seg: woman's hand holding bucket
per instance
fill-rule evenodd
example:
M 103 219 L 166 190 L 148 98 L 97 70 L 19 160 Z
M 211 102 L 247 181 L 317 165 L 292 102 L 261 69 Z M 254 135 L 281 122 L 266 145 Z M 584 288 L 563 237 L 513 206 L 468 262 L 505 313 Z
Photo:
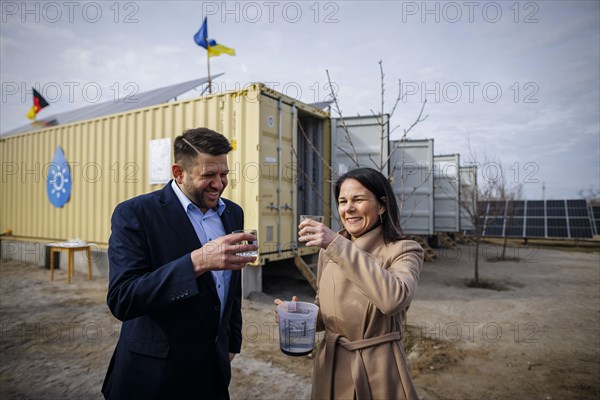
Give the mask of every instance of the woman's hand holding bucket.
M 274 303 L 276 307 L 275 320 L 278 324 L 279 320 L 277 310 L 277 306 L 286 302 L 278 298 L 274 300 Z M 292 298 L 291 302 L 298 302 L 299 300 L 300 299 L 296 296 L 292 296 Z

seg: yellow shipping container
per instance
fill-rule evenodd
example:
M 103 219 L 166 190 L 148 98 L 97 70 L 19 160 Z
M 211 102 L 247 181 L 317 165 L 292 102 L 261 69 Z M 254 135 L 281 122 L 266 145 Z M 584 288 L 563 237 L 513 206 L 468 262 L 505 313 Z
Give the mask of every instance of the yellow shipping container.
M 277 92 L 257 83 L 244 89 L 159 105 L 43 129 L 0 139 L 0 154 L 2 166 L 0 232 L 12 231 L 11 240 L 44 243 L 78 238 L 106 248 L 110 232 L 110 217 L 115 206 L 123 200 L 161 188 L 170 172 L 173 139 L 187 129 L 204 126 L 222 133 L 230 139 L 234 147 L 229 157 L 230 169 L 230 183 L 223 196 L 240 204 L 245 211 L 245 224 L 247 228 L 257 227 L 260 246 L 260 257 L 257 264 L 294 257 L 298 253 L 313 253 L 315 249 L 296 246 L 298 218 L 299 214 L 320 214 L 330 217 L 330 181 L 331 127 L 328 113 Z M 51 205 L 46 191 L 46 184 L 53 154 L 60 145 L 70 166 L 72 188 L 69 201 L 61 209 Z

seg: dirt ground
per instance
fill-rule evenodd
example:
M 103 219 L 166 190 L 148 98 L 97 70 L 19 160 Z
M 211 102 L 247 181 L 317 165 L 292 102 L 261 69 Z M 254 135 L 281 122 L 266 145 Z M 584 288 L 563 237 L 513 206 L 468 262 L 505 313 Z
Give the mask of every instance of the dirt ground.
M 420 399 L 598 399 L 600 393 L 600 252 L 568 251 L 519 247 L 509 249 L 509 255 L 519 257 L 521 261 L 481 262 L 479 276 L 502 290 L 468 288 L 464 285 L 473 275 L 473 247 L 462 246 L 455 250 L 439 250 L 439 260 L 425 264 L 419 284 L 418 294 L 409 311 L 406 345 L 412 374 Z M 0 399 L 101 399 L 100 389 L 109 360 L 117 340 L 120 324 L 110 314 L 105 304 L 107 279 L 95 277 L 88 282 L 84 273 L 77 272 L 73 283 L 68 286 L 64 269 L 59 270 L 53 283 L 49 281 L 49 271 L 43 267 L 17 261 L 2 261 L 0 269 Z M 254 294 L 243 303 L 244 323 L 244 343 L 242 352 L 233 362 L 233 375 L 230 391 L 232 399 L 305 399 L 309 397 L 312 363 L 311 357 L 289 357 L 279 352 L 277 327 L 274 322 L 273 298 L 297 295 L 308 301 L 315 294 L 290 266 L 264 269 L 264 293 Z M 494 257 L 499 249 L 494 244 L 482 247 L 483 256 Z

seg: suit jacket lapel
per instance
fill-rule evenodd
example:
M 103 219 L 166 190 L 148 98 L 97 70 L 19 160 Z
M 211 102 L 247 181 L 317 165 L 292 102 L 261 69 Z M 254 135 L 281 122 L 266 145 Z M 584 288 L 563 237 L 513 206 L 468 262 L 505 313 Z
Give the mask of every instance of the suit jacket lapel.
M 241 272 L 232 271 L 231 276 L 227 298 L 225 300 L 225 310 L 230 307 L 232 302 L 235 295 L 235 289 L 238 285 L 238 281 L 240 278 Z M 241 227 L 235 226 L 231 212 L 231 210 L 226 207 L 221 216 L 221 220 L 226 234 L 230 234 L 234 229 L 241 229 Z
M 179 200 L 175 194 L 170 183 L 164 188 L 160 198 L 161 207 L 165 214 L 166 219 L 177 236 L 186 249 L 186 251 L 192 251 L 202 246 L 189 219 Z
M 230 234 L 233 230 L 231 218 L 231 211 L 227 208 L 225 208 L 225 209 L 221 216 L 220 217 L 226 234 Z
M 186 213 L 171 186 L 171 181 L 164 188 L 160 199 L 162 208 L 166 214 L 166 218 L 172 229 L 185 247 L 186 251 L 190 252 L 202 246 L 192 225 Z M 212 274 L 206 273 L 196 279 L 203 281 L 210 289 L 214 296 L 218 298 L 218 296 Z

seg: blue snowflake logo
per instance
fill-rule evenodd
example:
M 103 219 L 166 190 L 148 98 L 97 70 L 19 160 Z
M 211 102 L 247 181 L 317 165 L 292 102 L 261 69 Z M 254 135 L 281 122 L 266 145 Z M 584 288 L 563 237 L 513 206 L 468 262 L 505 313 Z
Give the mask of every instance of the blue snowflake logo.
M 70 168 L 67 162 L 62 148 L 59 145 L 53 157 L 48 173 L 47 182 L 47 193 L 49 200 L 53 206 L 59 208 L 64 206 L 70 198 L 72 183 Z

